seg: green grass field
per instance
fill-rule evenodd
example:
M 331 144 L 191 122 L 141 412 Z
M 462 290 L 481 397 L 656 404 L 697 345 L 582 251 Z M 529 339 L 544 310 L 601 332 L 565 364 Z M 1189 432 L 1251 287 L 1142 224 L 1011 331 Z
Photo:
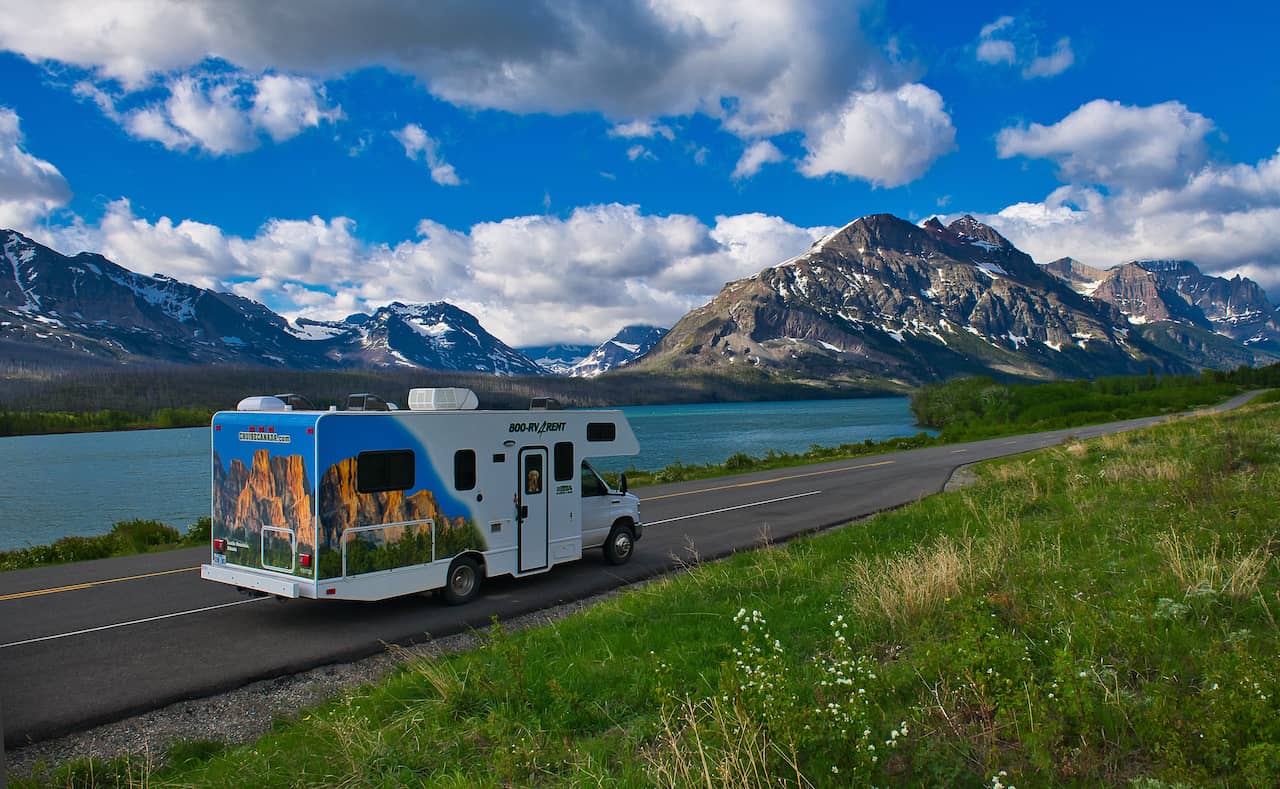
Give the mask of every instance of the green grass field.
M 297 714 L 259 742 L 231 749 L 204 742 L 176 746 L 164 767 L 149 767 L 141 758 L 71 765 L 37 776 L 33 784 L 61 786 L 571 786 L 1138 786 L 1276 786 L 1280 773 L 1280 442 L 1280 405 L 1260 405 L 981 465 L 976 484 L 815 537 L 744 553 L 643 585 L 551 625 L 514 634 L 495 626 L 480 649 L 432 660 L 415 659 L 388 681 Z

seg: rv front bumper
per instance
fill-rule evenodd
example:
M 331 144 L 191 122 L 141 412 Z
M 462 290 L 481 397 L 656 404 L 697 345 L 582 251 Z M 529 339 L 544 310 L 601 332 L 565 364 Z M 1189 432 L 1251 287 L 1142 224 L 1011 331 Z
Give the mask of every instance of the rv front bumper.
M 263 574 L 248 570 L 234 568 L 223 565 L 202 564 L 201 575 L 203 579 L 220 582 L 241 588 L 287 598 L 299 598 L 298 584 L 284 579 Z

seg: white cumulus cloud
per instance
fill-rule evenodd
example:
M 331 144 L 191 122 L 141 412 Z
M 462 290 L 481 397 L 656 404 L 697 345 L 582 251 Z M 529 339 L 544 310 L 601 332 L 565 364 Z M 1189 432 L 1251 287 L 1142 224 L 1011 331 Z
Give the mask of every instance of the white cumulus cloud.
M 991 64 L 1005 63 L 1010 65 L 1016 62 L 1016 51 L 1013 43 L 1007 40 L 995 39 L 986 39 L 979 43 L 976 53 L 978 60 Z
M 23 135 L 20 128 L 20 117 L 11 109 L 0 105 L 0 227 L 31 231 L 33 224 L 71 200 L 71 190 L 64 177 L 54 165 L 29 153 L 25 148 Z
M 746 148 L 738 161 L 732 174 L 732 179 L 750 178 L 757 174 L 765 164 L 784 161 L 785 157 L 775 144 L 767 140 L 761 140 L 750 145 Z
M 641 144 L 635 144 L 628 147 L 626 153 L 628 159 L 634 162 L 641 159 L 656 160 L 657 156 Z
M 194 78 L 182 77 L 170 85 L 170 98 L 164 104 L 165 119 L 187 146 L 199 146 L 215 154 L 238 153 L 254 148 L 256 143 L 253 127 L 247 113 L 240 108 L 234 85 L 224 84 L 201 85 Z
M 134 138 L 158 142 L 171 150 L 202 150 L 215 155 L 235 154 L 258 148 L 264 133 L 279 143 L 326 122 L 335 122 L 343 117 L 341 107 L 329 106 L 323 85 L 306 78 L 276 74 L 263 74 L 256 78 L 238 73 L 180 75 L 163 84 L 169 95 L 164 100 L 149 102 L 134 95 L 113 92 L 88 80 L 81 80 L 73 89 L 76 94 L 91 100 L 110 118 L 119 124 Z
M 268 221 L 251 237 L 240 237 L 199 221 L 138 217 L 127 199 L 111 202 L 98 226 L 70 226 L 50 240 L 60 249 L 92 249 L 135 271 L 164 274 L 206 287 L 227 290 L 260 301 L 290 317 L 336 319 L 391 303 L 446 300 L 476 314 L 487 328 L 511 345 L 561 341 L 600 342 L 628 323 L 671 325 L 691 309 L 709 300 L 728 281 L 749 275 L 802 252 L 832 228 L 795 226 L 780 218 L 758 214 L 718 217 L 710 227 L 691 215 L 646 215 L 633 205 L 606 204 L 579 207 L 566 216 L 521 216 L 456 230 L 427 219 L 419 223 L 416 237 L 391 245 L 361 241 L 353 221 L 343 217 Z
M 1099 98 L 1081 106 L 1056 123 L 1047 126 L 1038 123 L 1004 129 L 997 135 L 997 153 L 1002 158 L 1020 156 L 1049 159 L 1059 165 L 1061 179 L 1070 182 L 1084 182 L 1115 187 L 1149 187 L 1178 184 L 1200 168 L 1206 157 L 1205 136 L 1215 127 L 1210 120 L 1175 101 L 1139 108 Z
M 1280 295 L 1280 152 L 1254 164 L 1213 162 L 1207 156 L 1203 138 L 1215 128 L 1211 120 L 1175 102 L 1135 108 L 1114 102 L 1094 101 L 1082 106 L 1055 125 L 1006 129 L 999 137 L 1001 155 L 1049 159 L 1059 164 L 1059 177 L 1066 182 L 1039 202 L 1020 202 L 982 218 L 1042 262 L 1069 255 L 1090 264 L 1103 267 L 1138 258 L 1176 258 L 1192 260 L 1207 272 L 1227 276 L 1240 273 L 1255 279 L 1275 297 Z
M 454 166 L 446 162 L 439 150 L 439 141 L 428 135 L 420 125 L 411 123 L 392 133 L 404 148 L 406 156 L 412 160 L 421 160 L 428 166 L 432 180 L 439 185 L 454 186 L 462 184 Z
M 55 62 L 83 69 L 100 89 L 118 84 L 126 94 L 192 74 L 213 60 L 248 74 L 278 73 L 333 80 L 365 67 L 383 67 L 413 76 L 433 95 L 458 106 L 524 113 L 596 112 L 612 121 L 615 137 L 674 137 L 671 125 L 655 120 L 703 113 L 743 140 L 761 140 L 796 131 L 815 141 L 823 136 L 820 118 L 860 97 L 892 95 L 909 82 L 909 67 L 899 65 L 893 37 L 880 29 L 878 5 L 870 0 L 812 0 L 784 3 L 730 3 L 723 0 L 615 0 L 606 4 L 541 0 L 514 4 L 467 0 L 409 3 L 394 0 L 262 4 L 253 0 L 103 0 L 90 4 L 69 0 L 0 0 L 0 46 L 36 62 Z M 134 132 L 165 144 L 231 152 L 249 144 L 245 129 L 225 112 L 229 105 L 246 108 L 212 88 L 172 100 L 187 106 L 185 126 L 167 106 L 149 107 L 130 124 Z M 277 139 L 326 118 L 324 102 L 310 109 L 288 85 L 268 84 L 259 91 L 281 98 L 280 112 L 263 112 L 254 104 L 250 126 Z M 920 143 L 916 125 L 880 124 L 891 148 Z M 859 168 L 837 167 L 830 170 L 858 178 Z
M 256 92 L 253 99 L 250 116 L 255 126 L 266 131 L 274 141 L 279 142 L 292 138 L 306 129 L 317 127 L 323 122 L 335 122 L 343 116 L 340 108 L 328 106 L 324 88 L 312 80 L 291 75 L 275 74 L 265 74 L 256 81 Z
M 1075 54 L 1068 36 L 1057 39 L 1050 53 L 1041 56 L 1041 43 L 1035 31 L 1036 24 L 1028 20 L 1006 15 L 982 27 L 974 51 L 977 60 L 988 65 L 1019 67 L 1023 79 L 1049 78 L 1060 74 L 1075 64 Z
M 617 124 L 610 129 L 608 133 L 610 137 L 633 138 L 653 138 L 657 136 L 663 137 L 669 141 L 673 141 L 675 137 L 675 131 L 666 125 L 643 120 L 637 120 L 627 123 Z
M 878 186 L 891 187 L 903 185 L 921 176 L 935 160 L 955 148 L 955 131 L 940 94 L 924 85 L 913 82 L 891 91 L 854 94 L 839 111 L 822 119 L 804 142 L 810 153 L 800 165 L 801 172 L 811 177 L 819 177 L 833 173 L 864 179 Z
M 1023 77 L 1029 79 L 1055 76 L 1064 72 L 1074 64 L 1075 56 L 1069 38 L 1063 37 L 1057 41 L 1052 52 L 1047 55 L 1035 57 L 1023 70 Z

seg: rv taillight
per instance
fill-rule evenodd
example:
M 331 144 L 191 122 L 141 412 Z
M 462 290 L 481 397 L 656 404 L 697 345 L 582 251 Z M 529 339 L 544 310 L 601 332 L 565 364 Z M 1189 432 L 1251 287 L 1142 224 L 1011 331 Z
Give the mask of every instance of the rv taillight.
M 227 546 L 227 539 L 217 538 L 213 540 L 213 548 L 216 553 L 225 553 Z
M 310 568 L 312 563 L 312 558 L 311 554 L 305 553 L 300 553 L 298 559 L 299 557 L 299 563 L 302 568 Z

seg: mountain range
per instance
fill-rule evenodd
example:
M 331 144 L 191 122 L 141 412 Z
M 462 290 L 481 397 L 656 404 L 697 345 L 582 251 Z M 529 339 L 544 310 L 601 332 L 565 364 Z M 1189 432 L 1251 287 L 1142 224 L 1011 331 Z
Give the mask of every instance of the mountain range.
M 65 256 L 14 231 L 0 231 L 0 338 L 8 349 L 26 346 L 63 360 L 86 359 L 109 362 L 264 365 L 294 369 L 323 369 L 404 367 L 511 375 L 594 375 L 629 361 L 652 346 L 626 340 L 638 331 L 663 331 L 652 327 L 626 327 L 618 336 L 597 347 L 585 346 L 550 365 L 540 364 L 487 332 L 472 314 L 445 302 L 387 305 L 370 314 L 355 314 L 342 321 L 287 320 L 261 304 L 232 294 L 212 291 L 160 275 L 140 275 L 94 253 Z M 589 358 L 594 359 L 579 371 L 575 366 Z
M 860 218 L 818 240 L 807 252 L 733 283 L 671 327 L 628 326 L 600 346 L 560 345 L 513 349 L 486 331 L 474 316 L 446 302 L 390 305 L 340 321 L 287 320 L 261 304 L 229 293 L 214 292 L 159 275 L 144 277 L 91 252 L 66 257 L 13 231 L 0 231 L 0 350 L 37 349 L 49 359 L 89 358 L 102 361 L 261 365 L 293 369 L 416 368 L 514 375 L 566 375 L 592 377 L 623 366 L 640 371 L 727 371 L 746 366 L 789 380 L 903 386 L 970 373 L 1036 378 L 1087 377 L 1110 374 L 1183 373 L 1269 363 L 1280 359 L 1280 315 L 1259 285 L 1246 278 L 1210 277 L 1186 260 L 1136 260 L 1102 270 L 1067 257 L 1040 265 L 993 229 L 968 215 L 944 225 L 937 217 L 918 225 L 885 213 Z
M 711 369 L 743 364 L 803 379 L 885 380 L 910 385 L 964 373 L 997 374 L 1034 378 L 1089 377 L 1106 374 L 1179 373 L 1276 361 L 1277 313 L 1255 282 L 1206 276 L 1189 262 L 1140 261 L 1104 271 L 1061 260 L 1042 267 L 990 227 L 967 215 L 944 226 L 936 217 L 919 225 L 885 214 L 860 218 L 816 242 L 806 253 L 725 286 L 711 301 L 682 318 L 648 355 L 633 365 L 640 370 Z

